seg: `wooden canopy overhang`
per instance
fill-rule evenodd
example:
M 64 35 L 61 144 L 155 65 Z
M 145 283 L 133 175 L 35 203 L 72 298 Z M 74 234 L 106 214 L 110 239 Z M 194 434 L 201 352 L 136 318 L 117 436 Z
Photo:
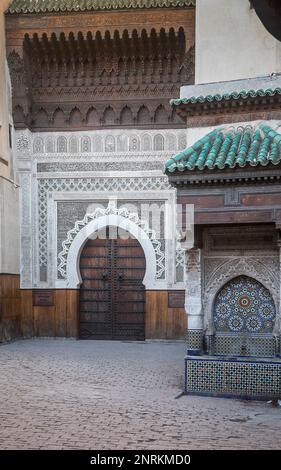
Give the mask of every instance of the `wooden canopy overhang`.
M 13 112 L 15 127 L 41 131 L 54 130 L 58 131 L 122 127 L 161 128 L 184 127 L 184 122 L 169 106 L 170 98 L 179 94 L 180 86 L 194 82 L 194 57 L 195 11 L 193 2 L 179 1 L 148 2 L 152 7 L 137 8 L 136 2 L 127 2 L 130 8 L 86 9 L 45 10 L 40 7 L 51 3 L 42 1 L 33 10 L 21 8 L 28 2 L 14 2 L 15 9 L 6 14 L 7 56 L 11 74 L 13 93 Z
M 44 62 L 53 62 L 66 64 L 68 62 L 75 63 L 79 62 L 83 64 L 95 61 L 101 58 L 105 59 L 110 58 L 135 58 L 135 61 L 139 57 L 144 60 L 148 57 L 160 57 L 163 59 L 167 57 L 175 57 L 179 60 L 183 60 L 186 49 L 185 34 L 183 28 L 179 28 L 176 32 L 173 27 L 167 31 L 163 27 L 157 35 L 155 28 L 150 31 L 143 29 L 140 35 L 135 29 L 130 36 L 127 29 L 122 31 L 116 30 L 113 35 L 107 30 L 103 36 L 99 30 L 93 33 L 89 30 L 85 36 L 80 30 L 76 36 L 72 31 L 67 37 L 63 31 L 59 36 L 54 31 L 51 35 L 43 34 L 40 38 L 36 32 L 32 37 L 28 34 L 25 34 L 23 46 L 25 54 L 36 61 L 39 66 Z
M 266 112 L 270 113 L 274 113 L 274 118 L 280 118 L 281 94 L 281 90 L 272 90 L 272 92 L 257 94 L 254 96 L 249 96 L 231 97 L 226 99 L 189 103 L 182 103 L 177 106 L 172 105 L 180 117 L 184 119 L 190 125 L 201 122 L 205 125 L 220 124 L 224 123 L 237 122 L 241 121 L 241 117 L 244 116 L 243 119 L 247 120 L 248 116 L 254 113 L 255 119 L 262 119 L 266 117 Z
M 240 140 L 236 138 L 239 132 L 233 132 L 232 142 L 228 141 L 229 132 L 225 133 L 224 139 L 219 140 L 220 132 L 214 131 L 205 137 L 177 157 L 181 157 L 174 168 L 173 158 L 166 163 L 166 173 L 171 185 L 177 188 L 177 200 L 184 213 L 185 204 L 193 204 L 195 213 L 195 225 L 202 226 L 206 225 L 243 224 L 275 224 L 276 228 L 281 229 L 281 136 L 267 125 L 263 124 L 253 130 L 251 140 L 247 141 L 248 135 L 248 127 L 241 133 Z M 188 162 L 192 163 L 192 169 L 185 168 Z M 231 155 L 232 150 L 236 144 L 236 153 Z M 266 132 L 259 136 L 262 128 Z
M 172 174 L 167 173 L 169 178 L 170 183 L 178 188 L 184 188 L 193 186 L 200 187 L 218 185 L 239 184 L 244 185 L 255 184 L 255 185 L 268 182 L 273 183 L 279 183 L 281 180 L 281 167 L 280 165 L 276 168 L 272 163 L 265 168 L 261 167 L 257 168 L 251 168 L 243 169 L 239 168 L 226 170 L 205 170 L 203 173 L 199 171 L 190 173 L 189 171 L 178 172 L 178 171 Z
M 12 0 L 8 10 L 9 14 L 50 13 L 58 12 L 65 13 L 71 12 L 96 11 L 129 10 L 149 9 L 160 8 L 194 7 L 197 0 Z
M 71 32 L 76 38 L 79 32 L 86 36 L 89 31 L 95 36 L 98 31 L 103 37 L 107 31 L 113 36 L 117 30 L 122 37 L 122 31 L 127 30 L 130 37 L 135 30 L 140 34 L 144 29 L 149 33 L 153 28 L 158 34 L 163 27 L 167 32 L 171 28 L 178 29 L 182 27 L 187 33 L 187 48 L 194 44 L 195 28 L 195 8 L 192 1 L 178 0 L 174 2 L 167 0 L 157 2 L 155 0 L 150 2 L 152 7 L 137 8 L 136 2 L 127 2 L 131 4 L 131 8 L 119 7 L 113 8 L 66 8 L 75 2 L 65 1 L 65 8 L 40 9 L 35 7 L 30 9 L 16 8 L 10 9 L 6 14 L 6 32 L 8 53 L 12 48 L 21 54 L 23 41 L 26 34 L 32 37 L 36 34 L 41 37 L 45 34 L 50 38 L 53 32 L 58 38 L 62 32 L 67 37 Z M 47 7 L 51 2 L 45 1 Z M 123 0 L 123 5 L 127 1 Z M 79 1 L 74 3 L 78 5 Z
M 182 96 L 178 99 L 173 99 L 170 103 L 173 109 L 185 120 L 189 127 L 208 126 L 245 121 L 275 119 L 281 119 L 280 107 L 281 101 L 281 74 L 273 74 L 268 76 L 224 82 L 212 83 L 187 87 L 183 87 L 181 92 Z
M 250 170 L 242 173 L 241 170 L 234 172 L 227 172 L 223 175 L 212 172 L 202 175 L 195 174 L 191 176 L 183 173 L 179 174 L 168 175 L 170 184 L 177 188 L 177 201 L 185 214 L 185 204 L 194 204 L 194 220 L 195 226 L 217 225 L 262 224 L 274 224 L 277 229 L 281 229 L 281 168 L 264 169 Z

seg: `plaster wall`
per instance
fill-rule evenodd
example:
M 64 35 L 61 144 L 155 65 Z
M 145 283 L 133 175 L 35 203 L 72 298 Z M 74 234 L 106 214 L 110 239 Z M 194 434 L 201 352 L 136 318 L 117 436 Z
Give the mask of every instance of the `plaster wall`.
M 8 274 L 19 274 L 19 195 L 19 188 L 9 181 L 2 179 L 0 181 L 0 272 Z
M 13 130 L 12 126 L 11 97 L 11 86 L 6 57 L 4 13 L 10 2 L 5 0 L 2 0 L 0 6 L 0 273 L 19 274 L 19 217 L 18 213 L 19 197 L 19 188 L 14 182 L 12 136 Z M 9 139 L 9 126 L 11 135 Z
M 0 176 L 11 177 L 11 168 L 10 164 L 11 160 L 11 152 L 9 142 L 9 124 L 11 124 L 9 90 L 10 86 L 9 77 L 6 59 L 5 40 L 5 26 L 4 13 L 10 2 L 3 0 L 0 5 Z
M 197 0 L 196 5 L 196 65 L 195 80 L 196 84 L 203 83 L 241 79 L 281 72 L 281 44 L 270 35 L 262 24 L 248 0 Z

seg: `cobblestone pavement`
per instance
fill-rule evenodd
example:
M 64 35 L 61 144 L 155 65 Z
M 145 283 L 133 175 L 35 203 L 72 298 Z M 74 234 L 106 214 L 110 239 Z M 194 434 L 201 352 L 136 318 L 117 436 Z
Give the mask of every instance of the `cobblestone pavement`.
M 195 449 L 281 449 L 281 410 L 264 403 L 224 399 L 185 396 L 175 399 L 182 391 L 184 346 L 183 342 L 110 342 L 59 340 L 28 340 L 0 346 L 0 449 Z

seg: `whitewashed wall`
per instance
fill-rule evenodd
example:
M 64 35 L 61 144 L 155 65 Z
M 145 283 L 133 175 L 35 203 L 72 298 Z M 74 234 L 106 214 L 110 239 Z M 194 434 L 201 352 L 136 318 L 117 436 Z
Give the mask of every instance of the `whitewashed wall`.
M 7 9 L 10 2 L 6 0 L 1 0 L 0 5 L 0 273 L 19 274 L 19 188 L 14 182 L 15 177 L 14 172 L 13 151 L 10 147 L 9 136 L 9 125 L 13 125 L 12 119 L 11 94 L 11 86 L 8 68 L 6 58 L 4 11 Z
M 204 83 L 240 79 L 281 72 L 281 44 L 272 37 L 263 26 L 255 12 L 250 6 L 249 0 L 196 0 L 196 83 Z

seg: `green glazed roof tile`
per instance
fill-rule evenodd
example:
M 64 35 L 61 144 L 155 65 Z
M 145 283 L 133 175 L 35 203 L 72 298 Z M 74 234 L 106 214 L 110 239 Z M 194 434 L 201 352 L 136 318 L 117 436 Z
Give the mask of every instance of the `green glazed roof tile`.
M 208 103 L 225 101 L 232 100 L 244 99 L 260 97 L 266 97 L 270 96 L 281 95 L 281 90 L 280 86 L 275 88 L 261 89 L 255 90 L 251 90 L 247 91 L 243 90 L 240 92 L 235 92 L 222 94 L 193 96 L 189 98 L 174 99 L 169 102 L 173 106 L 187 105 L 194 104 L 203 104 Z
M 277 165 L 281 160 L 281 135 L 265 123 L 262 123 L 254 129 L 250 126 L 240 127 L 236 129 L 232 128 L 217 128 L 203 137 L 190 147 L 178 154 L 174 156 L 166 162 L 166 172 L 171 173 L 178 171 L 200 171 L 216 169 L 221 170 L 229 168 L 242 168 L 248 166 L 265 166 L 270 163 Z
M 231 133 L 227 133 L 224 140 L 217 158 L 215 164 L 219 169 L 222 169 L 224 167 L 226 159 L 232 143 L 233 139 L 233 137 Z
M 110 10 L 127 9 L 159 8 L 195 6 L 196 0 L 13 0 L 7 12 L 14 14 L 29 13 L 44 13 L 72 11 Z

